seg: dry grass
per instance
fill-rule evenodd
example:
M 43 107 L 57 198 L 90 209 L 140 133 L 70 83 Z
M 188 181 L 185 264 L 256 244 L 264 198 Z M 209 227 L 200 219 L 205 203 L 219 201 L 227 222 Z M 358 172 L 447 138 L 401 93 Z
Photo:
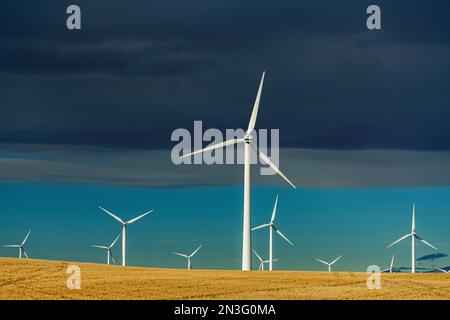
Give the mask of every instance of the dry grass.
M 128 267 L 121 267 L 84 263 L 72 263 L 81 266 L 82 290 L 69 290 L 66 286 L 67 276 L 66 272 L 69 262 L 38 260 L 24 260 L 0 258 L 0 299 L 450 299 L 450 274 L 382 274 L 382 288 L 378 290 L 369 290 L 366 286 L 367 275 L 363 273 L 337 273 L 285 271 L 259 272 L 159 269 Z

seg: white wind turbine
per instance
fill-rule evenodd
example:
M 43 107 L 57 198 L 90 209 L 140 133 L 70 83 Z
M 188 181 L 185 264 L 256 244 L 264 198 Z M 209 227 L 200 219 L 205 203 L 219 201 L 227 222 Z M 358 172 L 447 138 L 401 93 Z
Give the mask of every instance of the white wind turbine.
M 391 244 L 386 248 L 388 248 L 401 241 L 409 237 L 411 237 L 412 245 L 412 265 L 411 272 L 415 274 L 415 240 L 416 238 L 421 242 L 432 248 L 436 250 L 438 250 L 438 249 L 416 234 L 415 229 L 415 204 L 413 204 L 412 215 L 412 222 L 411 233 L 409 233 L 405 235 Z
M 258 253 L 254 250 L 252 250 L 253 252 L 257 257 L 260 261 L 260 264 L 258 270 L 260 271 L 264 271 L 264 265 L 265 263 L 269 263 L 271 261 L 276 262 L 274 261 L 279 261 L 279 259 L 269 260 L 263 260 Z
M 93 245 L 91 246 L 94 247 L 99 248 L 107 250 L 107 263 L 109 266 L 110 262 L 110 258 L 113 262 L 115 266 L 116 264 L 116 262 L 114 258 L 111 250 L 119 238 L 120 237 L 120 233 L 116 238 L 109 246 L 105 246 Z
M 389 273 L 392 273 L 393 271 L 393 267 L 395 256 L 395 254 L 393 254 L 390 265 L 390 267 L 383 270 L 380 272 L 385 272 L 389 271 Z
M 188 270 L 192 269 L 191 259 L 198 251 L 202 246 L 200 245 L 196 250 L 189 255 L 181 254 L 182 253 L 173 252 L 173 254 L 187 258 L 187 268 Z
M 450 273 L 450 270 L 446 270 L 436 267 L 434 268 L 444 273 Z
M 130 220 L 125 222 L 120 218 L 111 212 L 99 206 L 100 209 L 109 215 L 122 224 L 122 266 L 126 266 L 126 231 L 127 225 L 131 224 L 136 221 L 142 218 L 153 211 L 154 210 L 151 210 Z
M 23 258 L 22 257 L 22 253 L 28 260 L 28 256 L 24 248 L 24 246 L 31 232 L 31 230 L 29 230 L 21 244 L 13 245 L 3 245 L 3 247 L 8 248 L 19 248 L 19 259 Z
M 327 262 L 319 259 L 315 259 L 318 261 L 328 266 L 328 271 L 331 272 L 331 265 L 332 265 L 340 259 L 343 255 L 342 255 L 338 257 L 330 263 Z
M 235 138 L 186 154 L 180 157 L 182 158 L 209 151 L 240 143 L 244 143 L 244 186 L 243 231 L 242 262 L 242 271 L 249 271 L 252 269 L 251 250 L 251 168 L 251 151 L 252 149 L 256 151 L 261 159 L 267 164 L 287 182 L 293 187 L 296 188 L 294 185 L 280 170 L 253 142 L 252 133 L 255 127 L 264 80 L 265 72 L 263 72 L 253 109 L 247 130 L 244 137 L 240 139 Z
M 277 194 L 270 222 L 269 223 L 258 226 L 252 229 L 252 231 L 267 227 L 269 228 L 269 270 L 272 271 L 273 269 L 273 262 L 272 264 L 273 256 L 273 230 L 277 233 L 290 244 L 293 246 L 293 244 L 280 230 L 275 227 L 274 222 L 276 215 L 277 206 L 278 200 L 278 194 Z

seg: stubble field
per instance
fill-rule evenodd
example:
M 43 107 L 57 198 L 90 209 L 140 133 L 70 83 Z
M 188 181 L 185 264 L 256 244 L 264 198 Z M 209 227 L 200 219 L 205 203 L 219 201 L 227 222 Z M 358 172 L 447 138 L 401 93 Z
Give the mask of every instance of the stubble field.
M 0 299 L 263 299 L 439 299 L 450 299 L 450 275 L 441 273 L 431 274 L 382 274 L 381 289 L 369 290 L 366 285 L 367 273 L 332 272 L 310 272 L 292 271 L 256 272 L 163 269 L 111 266 L 97 264 L 55 261 L 0 258 Z M 66 282 L 70 275 L 66 272 L 68 265 L 79 265 L 81 272 L 81 290 L 68 290 Z

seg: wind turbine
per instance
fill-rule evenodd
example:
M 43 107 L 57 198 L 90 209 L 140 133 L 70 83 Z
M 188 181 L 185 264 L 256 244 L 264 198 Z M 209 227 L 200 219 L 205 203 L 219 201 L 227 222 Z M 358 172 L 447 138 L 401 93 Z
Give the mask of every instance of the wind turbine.
M 385 272 L 389 271 L 389 273 L 392 273 L 393 271 L 393 267 L 395 256 L 395 254 L 393 254 L 390 265 L 390 267 L 383 270 L 380 272 Z
M 266 263 L 268 263 L 273 260 L 263 260 L 255 250 L 252 250 L 255 255 L 257 256 L 260 261 L 260 264 L 258 270 L 260 271 L 264 271 L 264 264 Z M 280 260 L 278 259 L 274 259 L 273 262 L 278 261 Z
M 154 210 L 151 210 L 128 221 L 124 221 L 116 215 L 109 211 L 99 206 L 100 209 L 109 215 L 122 224 L 122 266 L 126 266 L 126 231 L 127 225 L 131 224 L 136 221 L 142 218 L 153 211 Z
M 22 253 L 28 260 L 28 256 L 24 248 L 24 246 L 31 232 L 31 230 L 29 230 L 21 244 L 15 245 L 3 245 L 3 247 L 14 248 L 19 248 L 19 259 L 23 258 L 22 257 Z
M 342 255 L 338 257 L 330 263 L 327 262 L 319 259 L 315 259 L 318 261 L 322 263 L 327 265 L 328 267 L 328 271 L 331 272 L 331 265 L 332 265 L 340 259 L 343 255 Z
M 99 248 L 107 250 L 107 263 L 109 266 L 110 262 L 110 258 L 111 258 L 115 266 L 116 264 L 116 263 L 111 250 L 112 248 L 115 244 L 119 238 L 120 237 L 120 233 L 116 238 L 109 246 L 105 246 L 93 245 L 91 246 L 94 247 Z
M 251 166 L 251 149 L 255 150 L 259 155 L 259 157 L 277 173 L 289 184 L 293 187 L 296 188 L 295 186 L 280 170 L 269 158 L 266 154 L 261 151 L 253 142 L 253 136 L 251 135 L 255 127 L 264 80 L 265 72 L 263 72 L 256 98 L 247 130 L 244 137 L 239 139 L 235 138 L 209 146 L 205 148 L 180 156 L 182 158 L 213 150 L 240 143 L 244 143 L 244 195 L 243 218 L 243 235 L 242 258 L 242 271 L 249 271 L 252 269 L 251 248 Z
M 187 258 L 187 263 L 188 261 L 187 268 L 188 270 L 192 269 L 191 259 L 198 251 L 202 246 L 200 245 L 196 250 L 189 255 L 181 254 L 182 253 L 173 252 L 173 254 Z
M 446 270 L 436 267 L 434 268 L 444 273 L 450 273 L 450 270 Z
M 275 227 L 274 222 L 276 215 L 277 206 L 278 200 L 278 194 L 277 194 L 270 222 L 269 223 L 258 226 L 252 229 L 252 231 L 267 227 L 269 228 L 269 259 L 269 270 L 272 271 L 273 269 L 273 261 L 272 263 L 273 257 L 273 231 L 274 231 L 278 234 L 290 244 L 293 246 L 293 244 L 280 230 Z
M 409 237 L 411 237 L 412 245 L 412 267 L 411 272 L 415 274 L 415 240 L 416 238 L 421 242 L 432 248 L 436 250 L 438 250 L 438 249 L 416 234 L 415 229 L 415 204 L 413 204 L 412 215 L 412 222 L 411 233 L 409 233 L 405 235 L 391 244 L 386 248 L 388 248 L 401 241 Z

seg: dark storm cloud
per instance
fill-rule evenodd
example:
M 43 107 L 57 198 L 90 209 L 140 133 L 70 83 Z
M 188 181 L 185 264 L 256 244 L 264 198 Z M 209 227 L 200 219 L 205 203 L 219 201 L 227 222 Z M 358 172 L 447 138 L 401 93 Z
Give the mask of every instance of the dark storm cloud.
M 95 145 L 126 148 L 169 148 L 171 130 L 181 127 L 192 128 L 192 120 L 204 120 L 206 127 L 233 128 L 246 127 L 261 71 L 268 70 L 257 126 L 261 128 L 281 128 L 281 145 L 296 148 L 345 149 L 389 148 L 421 150 L 450 150 L 450 144 L 450 36 L 450 3 L 446 1 L 376 1 L 382 8 L 382 31 L 370 32 L 365 27 L 367 1 L 324 2 L 310 1 L 216 1 L 199 4 L 179 1 L 92 1 L 3 1 L 0 17 L 0 142 L 5 143 Z M 74 3 L 80 5 L 82 12 L 82 30 L 74 32 L 65 29 L 66 7 Z
M 417 261 L 426 261 L 430 260 L 433 261 L 437 259 L 443 258 L 448 256 L 447 254 L 441 253 L 437 253 L 435 254 L 431 254 L 427 255 L 417 258 Z

